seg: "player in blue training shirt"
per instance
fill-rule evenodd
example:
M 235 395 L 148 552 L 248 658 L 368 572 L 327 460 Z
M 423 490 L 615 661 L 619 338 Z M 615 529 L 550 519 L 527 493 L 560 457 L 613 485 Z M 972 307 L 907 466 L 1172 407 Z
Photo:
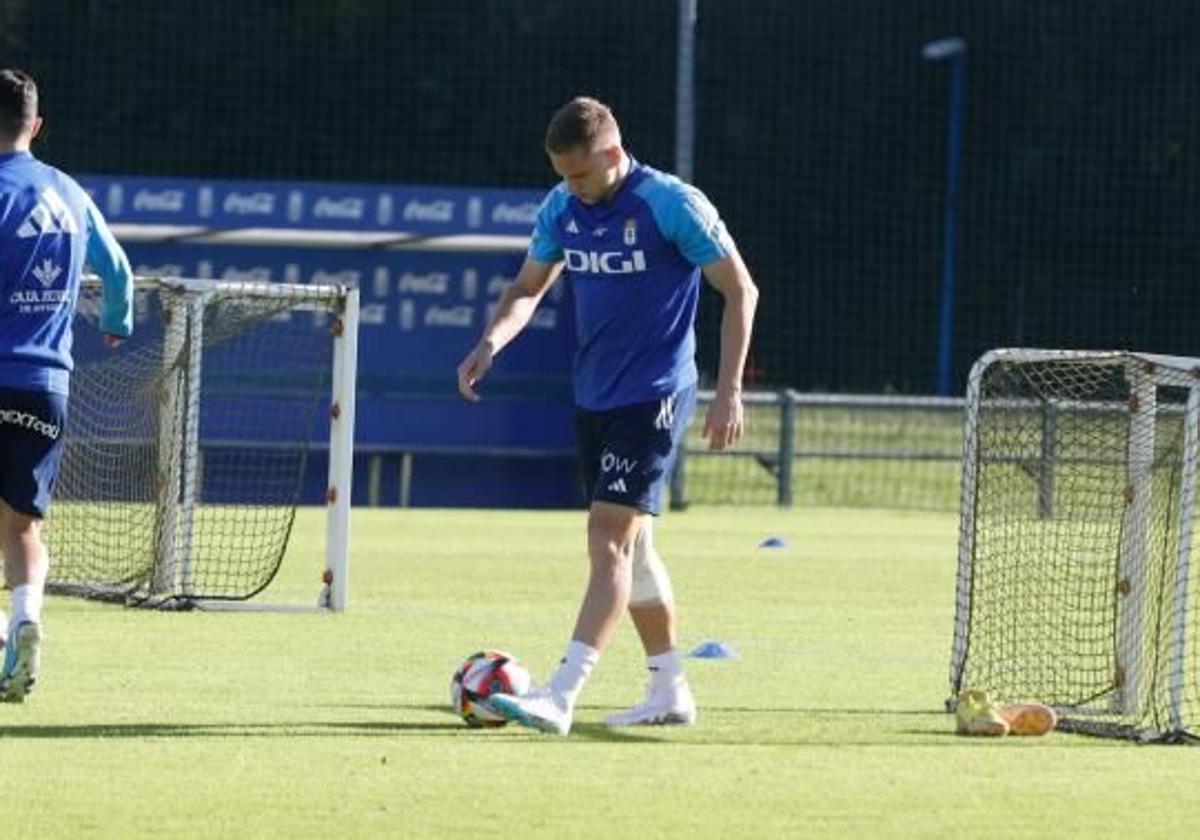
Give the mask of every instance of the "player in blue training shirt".
M 30 143 L 41 127 L 36 84 L 26 73 L 4 68 L 0 72 L 0 476 L 0 532 L 3 542 L 5 580 L 12 589 L 11 616 L 4 638 L 4 658 L 0 676 L 0 702 L 22 702 L 37 680 L 41 639 L 41 611 L 49 558 L 41 538 L 41 523 L 46 514 L 61 457 L 71 367 L 72 324 L 85 262 L 101 275 L 104 285 L 100 325 L 111 348 L 132 330 L 132 273 L 127 259 L 90 198 L 73 179 L 31 156 Z
M 573 286 L 579 343 L 573 370 L 581 457 L 590 504 L 588 519 L 589 581 L 566 655 L 548 683 L 522 697 L 500 696 L 492 702 L 510 720 L 563 736 L 570 730 L 577 696 L 627 607 L 645 649 L 651 677 L 645 701 L 605 721 L 612 726 L 695 723 L 696 709 L 676 645 L 675 604 L 669 577 L 652 543 L 651 524 L 695 404 L 696 370 L 694 326 L 701 274 L 725 298 L 716 397 L 705 418 L 704 433 L 711 449 L 724 449 L 740 439 L 743 428 L 741 384 L 757 299 L 757 289 L 715 209 L 698 189 L 632 159 L 623 148 L 618 126 L 608 106 L 581 96 L 564 105 L 549 122 L 545 145 L 552 167 L 563 179 L 540 206 L 527 257 L 479 341 L 458 367 L 458 387 L 465 399 L 479 400 L 475 387 L 491 368 L 494 356 L 521 331 L 562 268 Z

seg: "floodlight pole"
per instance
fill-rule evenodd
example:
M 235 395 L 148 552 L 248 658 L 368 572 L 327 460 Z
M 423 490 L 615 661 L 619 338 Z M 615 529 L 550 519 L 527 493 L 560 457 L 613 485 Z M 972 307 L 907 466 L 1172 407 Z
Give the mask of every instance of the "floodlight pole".
M 695 88 L 695 49 L 698 0 L 677 0 L 677 63 L 675 109 L 675 150 L 674 171 L 678 177 L 689 183 L 694 180 L 696 117 Z M 670 481 L 670 509 L 683 509 L 686 505 L 686 446 L 680 443 Z
M 698 0 L 678 0 L 676 106 L 675 147 L 675 175 L 690 183 L 694 177 L 695 113 L 695 97 L 694 84 L 696 25 Z
M 943 233 L 942 277 L 940 298 L 938 351 L 936 381 L 936 393 L 941 396 L 950 396 L 954 321 L 954 311 L 956 276 L 956 209 L 962 140 L 962 120 L 966 65 L 966 46 L 963 38 L 951 37 L 927 43 L 922 50 L 923 59 L 933 62 L 948 61 L 951 67 L 948 121 Z

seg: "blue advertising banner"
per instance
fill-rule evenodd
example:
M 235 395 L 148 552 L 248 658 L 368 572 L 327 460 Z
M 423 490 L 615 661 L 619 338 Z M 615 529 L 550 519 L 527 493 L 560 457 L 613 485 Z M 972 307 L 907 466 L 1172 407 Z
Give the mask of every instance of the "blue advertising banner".
M 80 180 L 122 238 L 138 275 L 194 277 L 239 281 L 350 285 L 360 290 L 356 463 L 376 477 L 369 492 L 373 502 L 423 505 L 570 506 L 579 504 L 570 374 L 575 341 L 573 307 L 565 282 L 552 287 L 523 333 L 498 357 L 495 368 L 481 387 L 484 401 L 470 405 L 457 394 L 455 372 L 517 273 L 542 194 L 530 191 L 421 186 L 383 186 L 87 176 Z M 241 411 L 236 431 L 219 420 L 238 391 L 222 379 L 224 394 L 210 395 L 201 416 L 201 445 L 219 453 L 275 440 L 282 434 L 264 410 L 258 420 Z M 328 341 L 326 317 L 300 311 L 265 325 L 262 329 L 312 332 L 314 340 Z M 374 247 L 315 247 L 328 231 L 387 235 Z M 447 236 L 506 236 L 502 250 L 456 250 Z M 305 482 L 307 500 L 318 504 L 323 497 L 325 460 L 318 451 Z M 95 336 L 80 336 L 76 359 L 82 363 L 106 353 Z M 135 328 L 145 335 L 159 332 L 158 315 L 144 306 L 135 312 Z M 268 237 L 235 239 L 224 234 L 242 231 L 288 232 L 288 246 Z M 206 363 L 205 377 L 216 375 L 230 351 L 217 348 Z M 327 411 L 323 407 L 315 434 L 318 441 L 327 438 Z M 356 503 L 367 491 L 362 474 L 356 476 Z
M 548 293 L 528 327 L 498 358 L 496 367 L 481 389 L 486 398 L 480 405 L 468 405 L 456 394 L 455 371 L 518 269 L 522 256 L 513 254 L 412 251 L 379 251 L 135 243 L 127 247 L 136 273 L 154 276 L 184 276 L 258 282 L 332 283 L 357 285 L 360 290 L 358 443 L 369 446 L 562 448 L 572 446 L 570 372 L 574 343 L 574 320 L 570 297 L 562 283 Z M 138 310 L 136 328 L 150 327 L 151 313 Z M 84 354 L 103 352 L 97 343 L 81 348 Z M 325 326 L 311 322 L 314 339 Z
M 534 190 L 398 185 L 369 186 L 358 184 L 232 181 L 217 179 L 171 179 L 128 176 L 85 175 L 78 179 L 112 224 L 192 226 L 210 230 L 230 230 L 250 227 L 326 231 L 376 232 L 428 236 L 474 234 L 528 236 L 544 192 Z

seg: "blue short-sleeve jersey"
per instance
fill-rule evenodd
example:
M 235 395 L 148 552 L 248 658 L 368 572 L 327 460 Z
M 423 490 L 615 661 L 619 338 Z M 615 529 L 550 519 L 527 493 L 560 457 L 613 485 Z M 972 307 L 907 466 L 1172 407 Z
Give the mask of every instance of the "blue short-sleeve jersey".
M 575 299 L 578 348 L 574 362 L 575 399 L 580 408 L 596 411 L 651 401 L 673 393 L 696 382 L 694 323 L 699 293 L 700 267 L 728 256 L 734 248 L 715 209 L 702 192 L 679 179 L 631 160 L 629 172 L 611 199 L 593 205 L 582 202 L 561 183 L 548 194 L 538 211 L 528 256 L 545 263 L 563 262 Z
M 71 367 L 72 323 L 84 266 L 89 263 L 103 281 L 100 329 L 106 333 L 124 337 L 132 332 L 132 272 L 126 256 L 87 193 L 71 177 L 39 161 L 26 151 L 0 155 L 0 380 L 0 387 L 67 394 Z

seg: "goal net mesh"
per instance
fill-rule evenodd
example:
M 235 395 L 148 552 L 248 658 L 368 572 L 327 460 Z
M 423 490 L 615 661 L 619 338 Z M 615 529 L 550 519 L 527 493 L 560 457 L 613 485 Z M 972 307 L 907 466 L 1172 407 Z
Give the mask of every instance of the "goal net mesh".
M 53 591 L 139 603 L 163 604 L 198 599 L 248 599 L 266 587 L 280 569 L 314 442 L 326 429 L 334 327 L 343 298 L 340 288 L 231 283 L 191 284 L 140 280 L 135 294 L 135 336 L 114 351 L 103 347 L 97 326 L 101 294 L 96 284 L 83 285 L 75 324 L 77 364 L 72 379 L 62 464 L 45 531 L 51 562 L 49 586 Z
M 1200 732 L 1200 695 L 1197 680 L 1197 576 L 1190 572 L 1198 557 L 1190 535 L 1195 520 L 1196 400 L 1188 397 L 1199 384 L 1200 362 L 1175 357 L 1037 352 L 1032 358 L 1003 355 L 973 375 L 968 401 L 955 647 L 951 678 L 953 692 L 979 687 L 999 701 L 1038 700 L 1060 708 L 1064 728 L 1109 735 L 1165 737 Z

